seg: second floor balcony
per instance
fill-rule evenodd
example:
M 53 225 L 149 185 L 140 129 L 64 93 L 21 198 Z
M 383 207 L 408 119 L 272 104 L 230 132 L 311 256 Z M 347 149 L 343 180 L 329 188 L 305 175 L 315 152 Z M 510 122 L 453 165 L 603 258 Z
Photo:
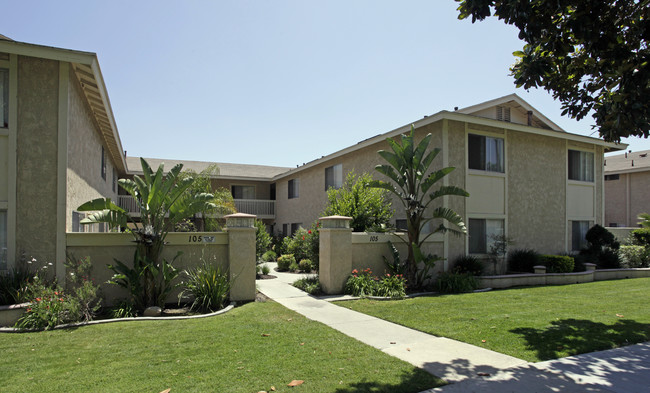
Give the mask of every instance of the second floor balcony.
M 258 219 L 271 219 L 275 218 L 275 200 L 234 199 L 235 205 L 238 212 L 256 215 Z M 118 195 L 118 206 L 130 213 L 131 215 L 136 217 L 140 215 L 140 210 L 137 204 L 131 195 Z

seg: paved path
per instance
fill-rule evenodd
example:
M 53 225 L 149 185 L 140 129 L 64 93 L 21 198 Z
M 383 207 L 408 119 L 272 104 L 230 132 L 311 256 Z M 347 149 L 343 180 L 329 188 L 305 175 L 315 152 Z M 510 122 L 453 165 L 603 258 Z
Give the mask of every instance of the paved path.
M 451 383 L 441 388 L 431 389 L 426 392 L 458 393 L 463 392 L 521 392 L 531 393 L 544 392 L 610 392 L 621 393 L 650 392 L 650 342 L 617 349 L 538 363 L 529 363 L 523 360 L 450 339 L 433 336 L 342 307 L 310 296 L 289 285 L 303 275 L 274 272 L 278 279 L 260 280 L 256 282 L 260 292 L 282 305 L 311 319 L 325 324 L 347 335 L 431 373 Z

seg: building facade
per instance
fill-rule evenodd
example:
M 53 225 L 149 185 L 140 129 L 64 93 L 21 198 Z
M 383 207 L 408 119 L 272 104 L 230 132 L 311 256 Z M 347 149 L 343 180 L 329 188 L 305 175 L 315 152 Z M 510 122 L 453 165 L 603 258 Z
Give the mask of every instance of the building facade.
M 629 151 L 622 154 L 610 155 L 605 158 L 604 177 L 605 201 L 605 225 L 612 227 L 638 227 L 638 215 L 642 213 L 650 213 L 650 176 L 650 150 L 635 152 Z

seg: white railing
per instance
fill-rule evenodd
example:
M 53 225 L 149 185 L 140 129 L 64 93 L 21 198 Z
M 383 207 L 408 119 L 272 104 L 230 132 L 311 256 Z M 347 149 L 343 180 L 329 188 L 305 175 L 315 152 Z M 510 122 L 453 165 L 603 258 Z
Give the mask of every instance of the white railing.
M 130 213 L 135 213 L 139 214 L 140 210 L 138 205 L 132 196 L 128 195 L 118 195 L 118 206 Z
M 234 199 L 235 205 L 238 212 L 242 213 L 253 214 L 260 218 L 275 218 L 275 201 L 271 200 L 238 199 Z
M 238 199 L 234 199 L 235 205 L 237 211 L 242 213 L 253 214 L 261 218 L 275 218 L 275 201 L 271 200 Z M 118 206 L 132 214 L 139 214 L 140 212 L 139 207 L 131 195 L 118 195 Z

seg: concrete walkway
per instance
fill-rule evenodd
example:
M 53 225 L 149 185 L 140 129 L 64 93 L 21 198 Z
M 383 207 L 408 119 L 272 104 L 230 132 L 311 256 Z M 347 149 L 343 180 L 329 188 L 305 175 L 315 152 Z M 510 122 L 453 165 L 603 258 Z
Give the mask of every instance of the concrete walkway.
M 538 363 L 529 363 L 523 360 L 450 339 L 437 337 L 354 311 L 310 296 L 290 285 L 304 275 L 275 272 L 273 268 L 271 273 L 279 278 L 255 281 L 259 291 L 280 304 L 309 318 L 322 323 L 360 341 L 407 362 L 445 380 L 452 384 L 427 391 L 448 393 L 465 392 L 515 392 L 524 391 L 528 393 L 545 392 L 650 392 L 650 342 L 617 349 Z M 274 268 L 276 264 L 268 264 Z

